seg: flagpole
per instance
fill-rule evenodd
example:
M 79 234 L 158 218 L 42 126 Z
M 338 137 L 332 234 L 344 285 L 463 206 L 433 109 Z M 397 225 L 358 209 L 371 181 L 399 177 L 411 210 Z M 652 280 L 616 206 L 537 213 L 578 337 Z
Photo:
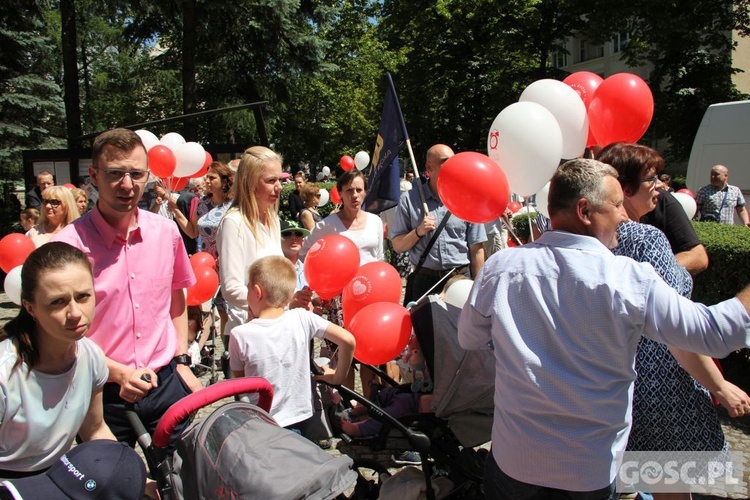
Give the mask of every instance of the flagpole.
M 406 145 L 409 152 L 413 170 L 415 175 L 415 180 L 423 207 L 424 213 L 426 216 L 429 212 L 429 210 L 426 201 L 420 175 L 415 159 L 412 147 L 408 137 L 406 140 Z

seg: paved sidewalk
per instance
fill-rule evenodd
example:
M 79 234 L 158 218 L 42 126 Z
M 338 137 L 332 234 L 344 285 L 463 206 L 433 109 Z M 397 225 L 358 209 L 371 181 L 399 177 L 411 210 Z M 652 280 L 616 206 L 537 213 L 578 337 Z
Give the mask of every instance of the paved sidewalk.
M 724 432 L 732 450 L 742 452 L 744 461 L 744 473 L 743 477 L 745 491 L 741 494 L 734 494 L 726 497 L 693 495 L 696 500 L 708 499 L 717 500 L 728 498 L 737 499 L 745 499 L 749 497 L 748 488 L 750 481 L 750 415 L 739 419 L 730 419 L 723 408 L 719 407 L 719 413 Z M 334 439 L 333 447 L 328 451 L 335 456 L 345 453 L 353 457 L 355 455 L 367 458 L 373 458 L 386 465 L 390 465 L 390 452 L 374 453 L 346 445 L 338 439 Z M 11 302 L 5 293 L 0 293 L 0 324 L 15 316 L 18 310 L 17 306 Z M 227 401 L 223 400 L 199 410 L 197 419 L 209 414 Z M 207 373 L 200 377 L 205 386 L 209 381 L 210 373 Z M 216 359 L 220 356 L 222 348 L 219 344 Z M 223 379 L 223 376 L 219 375 L 219 380 Z M 392 469 L 393 473 L 398 469 Z

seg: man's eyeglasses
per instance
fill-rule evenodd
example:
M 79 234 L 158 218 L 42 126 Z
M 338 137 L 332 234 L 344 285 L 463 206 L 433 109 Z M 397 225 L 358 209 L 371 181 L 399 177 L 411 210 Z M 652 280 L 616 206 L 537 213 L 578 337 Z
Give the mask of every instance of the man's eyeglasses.
M 658 176 L 655 175 L 655 176 L 647 178 L 640 179 L 640 182 L 643 183 L 648 183 L 653 187 L 659 179 Z
M 138 183 L 147 181 L 150 173 L 148 170 L 130 170 L 116 169 L 98 168 L 104 175 L 104 181 L 111 183 L 117 183 L 122 181 L 126 175 L 130 176 L 132 181 Z
M 60 206 L 62 202 L 60 200 L 56 199 L 43 199 L 42 204 L 45 205 L 49 204 L 51 206 L 55 208 Z
M 288 232 L 282 233 L 282 237 L 289 237 L 293 236 L 295 237 L 302 238 L 306 235 L 300 231 L 292 231 Z

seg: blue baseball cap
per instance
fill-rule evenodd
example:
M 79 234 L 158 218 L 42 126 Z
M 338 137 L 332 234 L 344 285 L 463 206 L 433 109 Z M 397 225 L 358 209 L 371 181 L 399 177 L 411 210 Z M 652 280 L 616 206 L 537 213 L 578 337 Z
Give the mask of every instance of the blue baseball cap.
M 63 498 L 87 500 L 99 499 L 116 500 L 142 500 L 145 490 L 146 472 L 144 462 L 137 453 L 125 443 L 104 439 L 85 442 L 76 446 L 65 454 L 43 474 L 17 479 L 7 480 L 2 483 L 16 500 L 48 500 L 56 498 Z

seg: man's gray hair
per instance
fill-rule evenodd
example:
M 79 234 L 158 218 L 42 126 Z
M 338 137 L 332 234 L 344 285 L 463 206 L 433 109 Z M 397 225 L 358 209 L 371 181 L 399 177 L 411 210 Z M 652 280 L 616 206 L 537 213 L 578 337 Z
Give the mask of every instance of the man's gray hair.
M 574 207 L 580 198 L 585 198 L 594 205 L 601 205 L 605 200 L 607 194 L 603 188 L 603 179 L 609 176 L 617 178 L 619 174 L 612 166 L 592 159 L 577 158 L 569 161 L 560 166 L 552 178 L 548 196 L 548 211 L 551 216 L 558 212 L 568 210 Z

